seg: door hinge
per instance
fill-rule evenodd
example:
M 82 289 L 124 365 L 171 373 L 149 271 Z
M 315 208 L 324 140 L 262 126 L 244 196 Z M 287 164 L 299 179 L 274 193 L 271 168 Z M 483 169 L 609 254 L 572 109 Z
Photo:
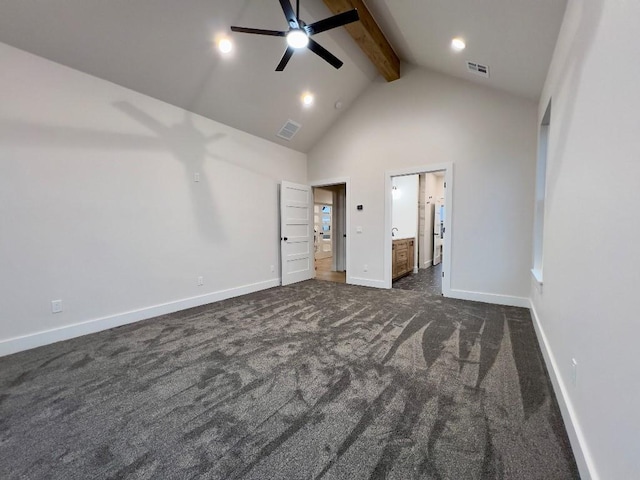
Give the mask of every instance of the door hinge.
M 443 279 L 445 277 L 445 273 L 443 270 L 442 275 Z
M 444 182 L 444 188 L 448 187 L 447 186 L 446 182 Z

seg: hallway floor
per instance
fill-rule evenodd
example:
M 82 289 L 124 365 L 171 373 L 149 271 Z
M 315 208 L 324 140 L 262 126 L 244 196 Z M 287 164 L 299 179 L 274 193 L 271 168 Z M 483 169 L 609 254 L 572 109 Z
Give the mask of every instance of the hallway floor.
M 333 257 L 329 257 L 323 259 L 315 260 L 316 274 L 316 280 L 330 281 L 338 283 L 346 283 L 346 272 L 340 272 L 332 271 L 332 263 Z
M 392 288 L 396 288 L 404 290 L 427 293 L 428 295 L 439 296 L 442 294 L 442 264 L 441 264 L 427 268 L 421 268 L 418 273 L 406 275 L 406 276 L 399 279 L 392 284 Z

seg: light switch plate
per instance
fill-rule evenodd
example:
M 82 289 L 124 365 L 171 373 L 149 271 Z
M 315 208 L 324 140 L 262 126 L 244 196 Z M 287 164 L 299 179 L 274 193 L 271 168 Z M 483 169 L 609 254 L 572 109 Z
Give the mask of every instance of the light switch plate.
M 51 309 L 52 313 L 59 313 L 63 311 L 62 300 L 53 300 L 51 303 Z

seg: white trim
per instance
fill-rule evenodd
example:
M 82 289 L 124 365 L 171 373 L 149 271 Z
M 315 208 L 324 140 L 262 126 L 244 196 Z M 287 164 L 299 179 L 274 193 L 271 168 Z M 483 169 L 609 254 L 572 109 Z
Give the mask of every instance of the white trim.
M 530 298 L 488 293 L 468 291 L 455 289 L 451 289 L 448 297 L 450 298 L 488 303 L 502 305 L 528 308 L 530 304 Z
M 432 258 L 428 260 L 424 262 L 423 261 L 423 266 L 419 268 L 429 268 L 433 266 L 433 258 Z
M 392 284 L 392 269 L 391 265 L 392 259 L 392 238 L 391 234 L 392 222 L 391 216 L 392 208 L 392 177 L 405 175 L 409 175 L 433 172 L 438 171 L 445 171 L 445 203 L 447 210 L 445 221 L 445 233 L 443 246 L 444 256 L 442 263 L 445 274 L 442 280 L 442 292 L 445 297 L 451 297 L 451 257 L 452 259 L 451 237 L 454 232 L 452 230 L 453 204 L 453 162 L 410 167 L 385 172 L 385 228 L 383 237 L 384 267 L 384 288 L 391 288 Z
M 574 408 L 569 395 L 565 384 L 560 374 L 555 357 L 551 349 L 534 305 L 531 299 L 529 305 L 533 321 L 534 327 L 556 396 L 580 475 L 583 480 L 599 480 L 600 478 L 595 467 L 594 461 L 589 451 L 586 440 L 581 428 Z
M 543 274 L 542 270 L 537 268 L 534 268 L 530 270 L 530 271 L 534 279 L 540 287 L 543 285 Z
M 313 187 L 316 187 L 320 188 L 324 186 L 333 186 L 343 184 L 348 184 L 351 177 L 335 177 L 328 179 L 322 179 L 310 182 L 309 185 Z
M 377 288 L 386 289 L 391 288 L 382 280 L 378 280 L 370 279 L 355 277 L 347 277 L 347 283 L 360 286 Z
M 190 308 L 196 307 L 270 288 L 280 286 L 280 278 L 276 278 L 265 281 L 225 290 L 148 307 L 90 320 L 83 322 L 0 341 L 0 357 L 49 344 L 89 334 L 167 314 Z

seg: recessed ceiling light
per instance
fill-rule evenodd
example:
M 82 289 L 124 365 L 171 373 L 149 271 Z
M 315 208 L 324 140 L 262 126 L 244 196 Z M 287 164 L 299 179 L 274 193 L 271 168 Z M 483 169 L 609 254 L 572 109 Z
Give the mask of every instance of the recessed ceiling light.
M 309 38 L 306 32 L 300 29 L 293 29 L 287 34 L 286 38 L 289 45 L 293 48 L 303 48 L 307 46 L 309 41 Z
M 232 42 L 228 39 L 227 38 L 223 38 L 219 40 L 218 44 L 218 48 L 221 53 L 225 54 L 230 53 L 233 47 L 233 46 Z
M 451 48 L 456 51 L 461 51 L 465 49 L 466 45 L 463 39 L 459 37 L 457 37 L 452 39 L 451 44 Z
M 307 106 L 311 106 L 314 102 L 314 98 L 313 94 L 307 92 L 302 95 L 302 101 L 303 105 Z

